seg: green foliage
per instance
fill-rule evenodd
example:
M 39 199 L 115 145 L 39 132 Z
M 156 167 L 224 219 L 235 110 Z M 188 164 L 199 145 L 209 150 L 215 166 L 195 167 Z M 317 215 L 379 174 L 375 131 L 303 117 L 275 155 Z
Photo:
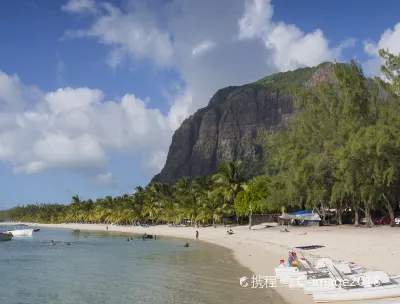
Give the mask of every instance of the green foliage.
M 330 63 L 326 62 L 314 67 L 301 68 L 294 71 L 283 72 L 268 76 L 257 81 L 252 85 L 260 85 L 272 91 L 288 92 L 291 90 L 301 88 L 311 77 L 317 70 L 329 64 Z
M 238 194 L 235 201 L 235 208 L 238 215 L 248 215 L 251 207 L 253 213 L 264 213 L 268 209 L 264 203 L 265 199 L 269 196 L 269 184 L 270 182 L 267 176 L 259 176 L 254 178 L 248 182 L 246 189 Z
M 396 72 L 390 74 L 391 85 L 366 79 L 360 66 L 353 61 L 348 64 L 335 64 L 333 67 L 334 83 L 319 83 L 315 87 L 297 91 L 296 102 L 301 111 L 291 122 L 288 131 L 280 131 L 274 136 L 267 138 L 264 143 L 264 149 L 270 153 L 270 167 L 278 168 L 279 173 L 272 177 L 267 204 L 290 205 L 300 207 L 304 204 L 309 208 L 319 206 L 322 213 L 328 207 L 340 209 L 349 204 L 355 209 L 360 208 L 366 215 L 368 225 L 372 225 L 370 218 L 371 210 L 380 208 L 385 204 L 392 219 L 395 199 L 394 188 L 398 183 L 399 174 L 398 169 L 400 150 L 398 150 L 400 118 L 399 103 L 395 96 L 390 95 L 385 99 L 379 99 L 383 87 L 395 86 L 398 79 Z M 397 57 L 388 56 L 387 62 L 393 63 Z M 392 71 L 396 68 L 392 65 L 382 71 Z
M 400 95 L 400 76 L 399 78 L 400 72 L 400 54 L 396 55 L 390 53 L 386 50 L 380 49 L 379 54 L 385 61 L 385 65 L 381 67 L 381 71 L 385 77 L 391 84 L 391 86 L 388 86 L 395 94 Z

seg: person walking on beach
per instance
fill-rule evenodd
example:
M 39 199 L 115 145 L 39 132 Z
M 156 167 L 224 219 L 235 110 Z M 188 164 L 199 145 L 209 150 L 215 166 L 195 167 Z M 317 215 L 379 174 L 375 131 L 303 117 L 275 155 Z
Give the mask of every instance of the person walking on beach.
M 198 239 L 199 235 L 199 233 L 196 229 L 196 238 L 198 241 L 199 237 Z

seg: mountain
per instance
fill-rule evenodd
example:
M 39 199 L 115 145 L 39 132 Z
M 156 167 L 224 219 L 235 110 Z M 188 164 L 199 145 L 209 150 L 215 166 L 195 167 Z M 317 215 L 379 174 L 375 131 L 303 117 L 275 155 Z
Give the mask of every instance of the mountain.
M 161 172 L 155 176 L 152 181 L 166 182 L 172 184 L 184 176 L 194 177 L 208 175 L 214 173 L 221 164 L 230 161 L 234 161 L 239 158 L 244 161 L 248 177 L 263 173 L 261 163 L 266 154 L 261 146 L 256 143 L 255 139 L 261 130 L 266 130 L 272 134 L 296 113 L 293 104 L 293 97 L 290 93 L 292 89 L 332 79 L 332 64 L 327 62 L 314 67 L 298 69 L 294 71 L 279 73 L 265 77 L 253 83 L 240 86 L 231 86 L 218 90 L 210 100 L 207 107 L 201 109 L 185 120 L 174 133 L 165 165 Z

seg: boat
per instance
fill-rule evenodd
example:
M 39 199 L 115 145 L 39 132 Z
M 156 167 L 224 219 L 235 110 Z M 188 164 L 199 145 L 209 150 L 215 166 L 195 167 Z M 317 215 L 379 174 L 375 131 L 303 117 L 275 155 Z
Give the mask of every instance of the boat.
M 73 232 L 80 232 L 80 229 L 74 229 Z
M 351 285 L 357 285 L 360 287 L 366 285 L 367 288 L 371 284 L 375 284 L 386 285 L 390 284 L 395 283 L 400 279 L 400 275 L 389 276 L 385 273 L 381 271 L 368 271 L 361 274 L 351 276 L 350 275 L 346 282 L 344 279 L 337 279 L 331 278 L 324 281 L 316 282 L 313 284 L 308 284 L 309 286 L 304 287 L 304 293 L 310 295 L 321 292 L 335 291 L 340 290 L 344 284 Z
M 313 298 L 316 303 L 323 303 L 345 301 L 375 300 L 378 299 L 393 298 L 400 297 L 400 279 L 396 279 L 392 282 L 387 285 L 373 286 L 365 286 L 346 288 L 338 288 L 335 290 L 329 291 L 325 291 L 317 292 L 313 294 Z
M 34 230 L 33 228 L 33 232 L 39 232 L 41 230 L 39 228 L 35 228 Z
M 268 227 L 268 225 L 263 223 L 264 224 L 262 224 L 251 226 L 251 230 L 257 230 L 264 229 Z
M 13 235 L 10 233 L 4 232 L 0 232 L 0 241 L 8 241 L 12 239 Z
M 318 283 L 324 283 L 324 279 L 328 281 L 334 277 L 328 267 L 334 268 L 344 274 L 355 275 L 362 273 L 365 269 L 363 267 L 351 262 L 341 261 L 333 261 L 327 258 L 319 258 L 314 265 L 305 259 L 297 259 L 297 257 L 291 253 L 294 260 L 295 267 L 284 264 L 282 259 L 280 266 L 275 268 L 276 277 L 285 285 L 289 285 L 290 290 L 296 290 L 304 288 L 315 282 Z
M 345 275 L 349 275 L 352 277 L 364 275 L 365 268 L 354 263 L 344 262 L 343 261 L 335 262 L 329 259 L 323 258 L 319 260 L 326 260 L 330 262 L 324 266 L 318 262 L 314 265 L 314 272 L 313 272 L 309 272 L 301 276 L 296 276 L 295 279 L 291 280 L 288 287 L 292 290 L 304 289 L 307 295 L 306 288 L 311 287 L 323 286 L 328 285 L 333 285 L 335 278 L 331 271 L 327 268 L 331 268 L 334 266 L 337 271 L 339 271 Z M 315 272 L 319 272 L 319 276 L 315 276 L 314 273 Z M 286 273 L 286 276 L 290 276 L 290 273 Z
M 14 237 L 19 236 L 32 236 L 33 230 L 34 229 L 22 229 L 21 226 L 18 226 L 14 227 L 14 230 L 5 231 L 8 233 L 11 233 Z

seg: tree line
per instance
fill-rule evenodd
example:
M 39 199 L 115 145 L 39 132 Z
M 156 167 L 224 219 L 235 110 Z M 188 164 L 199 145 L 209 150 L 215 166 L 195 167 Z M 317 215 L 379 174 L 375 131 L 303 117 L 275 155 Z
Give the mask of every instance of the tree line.
M 134 193 L 115 197 L 109 196 L 95 200 L 82 200 L 78 195 L 72 196 L 72 201 L 69 205 L 51 204 L 30 204 L 26 206 L 18 206 L 8 210 L 0 212 L 0 219 L 9 219 L 21 221 L 50 223 L 73 222 L 110 223 L 131 224 L 137 221 L 148 224 L 167 223 L 179 224 L 184 220 L 192 224 L 196 223 L 213 224 L 220 223 L 224 216 L 228 219 L 236 214 L 236 209 L 241 210 L 236 202 L 236 196 L 249 186 L 253 192 L 262 191 L 267 187 L 268 183 L 260 183 L 265 177 L 258 177 L 254 179 L 254 186 L 252 181 L 246 181 L 242 173 L 244 168 L 241 161 L 227 163 L 221 166 L 216 174 L 204 177 L 197 177 L 192 181 L 187 177 L 182 178 L 171 187 L 167 183 L 155 182 L 151 183 L 144 188 L 140 186 L 136 187 Z M 260 192 L 260 197 L 264 195 Z
M 166 222 L 178 224 L 185 219 L 192 223 L 199 222 L 214 224 L 228 217 L 247 216 L 251 207 L 253 213 L 276 212 L 285 208 L 304 208 L 317 210 L 325 220 L 327 208 L 336 209 L 337 224 L 341 224 L 343 212 L 352 212 L 355 226 L 359 224 L 359 215 L 364 215 L 367 227 L 374 225 L 371 216 L 374 211 L 387 212 L 393 226 L 396 212 L 399 208 L 400 190 L 400 57 L 381 49 L 380 55 L 385 62 L 381 69 L 383 77 L 372 79 L 366 77 L 358 64 L 352 60 L 347 64 L 335 63 L 332 68 L 332 80 L 306 86 L 293 92 L 295 106 L 300 110 L 283 128 L 277 128 L 273 135 L 262 132 L 256 141 L 263 146 L 267 159 L 264 164 L 266 174 L 246 180 L 243 173 L 243 163 L 239 161 L 223 164 L 214 175 L 196 178 L 192 181 L 186 176 L 171 186 L 160 182 L 151 183 L 144 188 L 139 186 L 133 194 L 83 201 L 76 194 L 69 205 L 47 204 L 20 206 L 0 212 L 0 218 L 24 221 L 55 222 L 99 222 L 130 223 L 139 220 L 154 223 Z

